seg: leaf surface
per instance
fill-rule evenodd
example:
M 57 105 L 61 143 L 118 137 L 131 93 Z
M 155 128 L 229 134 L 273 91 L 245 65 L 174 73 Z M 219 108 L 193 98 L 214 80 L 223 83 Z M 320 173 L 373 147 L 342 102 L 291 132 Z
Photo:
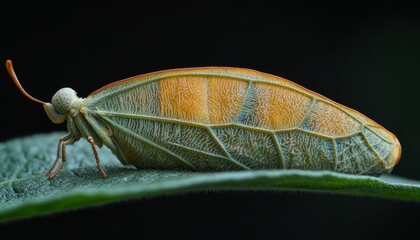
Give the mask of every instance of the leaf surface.
M 58 139 L 66 133 L 50 133 L 30 136 L 5 142 L 0 145 L 0 221 L 51 213 L 76 208 L 91 206 L 140 197 L 162 195 L 174 193 L 197 191 L 226 190 L 261 190 L 284 191 L 299 191 L 354 195 L 416 201 L 420 201 L 420 182 L 390 175 L 379 178 L 373 177 L 342 174 L 327 171 L 271 170 L 207 173 L 179 171 L 141 170 L 122 165 L 110 151 L 104 147 L 99 150 L 101 161 L 109 178 L 102 179 L 96 165 L 90 146 L 86 141 L 82 140 L 67 148 L 67 161 L 64 168 L 55 179 L 50 181 L 43 175 L 55 158 Z

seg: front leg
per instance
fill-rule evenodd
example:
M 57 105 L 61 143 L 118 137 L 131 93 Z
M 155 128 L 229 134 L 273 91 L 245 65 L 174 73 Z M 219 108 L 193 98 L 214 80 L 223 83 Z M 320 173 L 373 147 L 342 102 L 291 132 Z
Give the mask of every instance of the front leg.
M 56 159 L 53 164 L 49 170 L 46 174 L 47 175 L 49 180 L 53 179 L 59 172 L 62 168 L 63 167 L 66 160 L 66 146 L 74 143 L 76 139 L 70 134 L 60 139 L 59 142 L 57 151 L 57 155 Z M 50 174 L 54 168 L 58 161 L 60 157 L 59 155 L 60 153 L 60 145 L 61 147 L 61 160 L 62 160 L 60 164 L 54 172 L 50 175 Z
M 71 138 L 71 134 L 65 136 L 60 139 L 59 140 L 57 150 L 56 158 L 55 160 L 49 169 L 44 175 L 48 177 L 51 173 L 55 167 L 57 163 L 60 158 L 60 154 L 61 146 L 63 143 L 65 141 Z

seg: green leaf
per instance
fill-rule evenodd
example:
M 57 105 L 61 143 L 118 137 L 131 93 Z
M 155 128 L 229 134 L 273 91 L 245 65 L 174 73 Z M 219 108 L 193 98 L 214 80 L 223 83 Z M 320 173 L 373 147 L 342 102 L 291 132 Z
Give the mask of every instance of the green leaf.
M 348 175 L 325 171 L 272 170 L 211 173 L 176 171 L 141 170 L 121 165 L 114 155 L 106 148 L 100 149 L 99 154 L 104 167 L 108 175 L 107 179 L 102 179 L 96 165 L 90 146 L 86 141 L 82 140 L 67 148 L 67 161 L 65 167 L 56 178 L 50 181 L 43 175 L 55 158 L 58 139 L 66 133 L 54 133 L 50 134 L 38 135 L 13 140 L 0 144 L 0 221 L 32 216 L 77 208 L 142 197 L 193 191 L 226 190 L 262 190 L 285 191 L 302 191 L 353 195 L 388 198 L 404 200 L 420 201 L 420 182 L 393 176 L 385 176 L 380 178 L 363 176 Z

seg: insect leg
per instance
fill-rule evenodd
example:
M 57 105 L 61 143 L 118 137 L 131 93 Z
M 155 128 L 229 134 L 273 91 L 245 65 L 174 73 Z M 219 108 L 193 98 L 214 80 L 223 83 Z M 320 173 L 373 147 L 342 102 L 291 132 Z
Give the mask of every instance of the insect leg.
M 96 149 L 95 143 L 92 137 L 90 136 L 88 136 L 87 141 L 91 144 L 92 150 L 94 154 L 99 171 L 101 172 L 102 178 L 106 178 L 107 177 L 105 172 L 102 167 L 100 161 L 99 156 Z
M 62 153 L 61 154 L 61 158 L 62 160 L 60 164 L 56 169 L 53 174 L 52 174 L 47 178 L 50 180 L 54 178 L 59 172 L 62 168 L 63 167 L 66 160 L 66 145 L 70 145 L 74 143 L 75 141 L 75 139 L 71 137 L 70 138 L 62 141 L 61 145 L 61 149 Z
M 49 169 L 45 174 L 45 176 L 49 176 L 50 175 L 52 171 L 55 167 L 57 163 L 60 158 L 60 152 L 61 146 L 63 143 L 65 141 L 71 138 L 71 136 L 70 134 L 65 136 L 60 139 L 59 140 L 57 150 L 56 158 L 55 160 Z

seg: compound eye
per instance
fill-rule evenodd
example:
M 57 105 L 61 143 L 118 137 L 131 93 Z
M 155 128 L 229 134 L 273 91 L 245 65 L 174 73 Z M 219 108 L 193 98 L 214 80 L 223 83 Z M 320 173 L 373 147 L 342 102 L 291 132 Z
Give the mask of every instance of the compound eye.
M 52 105 L 53 105 L 56 112 L 60 114 L 63 114 L 69 111 L 71 107 L 72 102 L 76 96 L 76 92 L 73 89 L 69 88 L 63 88 L 56 92 L 52 98 Z

